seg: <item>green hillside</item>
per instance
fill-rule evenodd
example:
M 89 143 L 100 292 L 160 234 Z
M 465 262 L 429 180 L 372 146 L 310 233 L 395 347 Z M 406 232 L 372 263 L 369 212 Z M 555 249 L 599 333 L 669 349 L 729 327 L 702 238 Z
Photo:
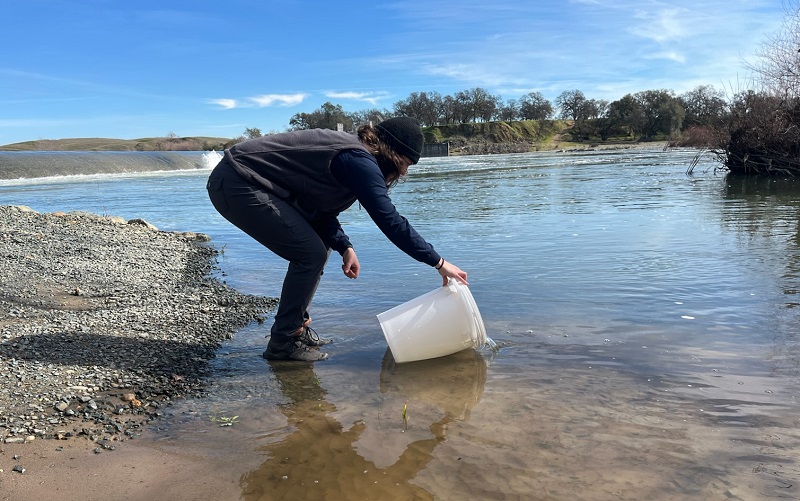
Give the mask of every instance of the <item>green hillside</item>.
M 125 139 L 101 138 L 74 138 L 51 140 L 50 139 L 29 141 L 0 146 L 0 151 L 184 151 L 221 150 L 231 143 L 231 139 L 212 137 L 153 137 L 155 138 Z
M 511 153 L 558 149 L 567 146 L 574 146 L 573 143 L 566 144 L 562 139 L 562 135 L 570 126 L 569 122 L 561 120 L 538 121 L 530 120 L 526 121 L 502 122 L 503 121 L 459 124 L 428 127 L 424 129 L 426 143 L 450 142 L 450 153 L 454 155 L 465 154 Z

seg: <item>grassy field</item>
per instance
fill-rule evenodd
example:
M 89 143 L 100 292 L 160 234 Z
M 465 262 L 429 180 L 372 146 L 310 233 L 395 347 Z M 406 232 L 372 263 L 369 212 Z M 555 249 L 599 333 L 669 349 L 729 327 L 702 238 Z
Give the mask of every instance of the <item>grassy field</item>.
M 125 139 L 101 138 L 73 138 L 50 140 L 51 139 L 29 141 L 0 146 L 0 151 L 183 151 L 220 150 L 231 144 L 232 140 L 228 138 L 208 137 L 155 137 L 153 138 Z

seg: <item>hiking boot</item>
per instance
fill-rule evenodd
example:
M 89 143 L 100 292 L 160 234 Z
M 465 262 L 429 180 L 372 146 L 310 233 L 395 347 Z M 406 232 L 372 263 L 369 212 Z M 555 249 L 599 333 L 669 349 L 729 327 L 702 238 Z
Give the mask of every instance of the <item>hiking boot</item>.
M 269 360 L 291 360 L 311 362 L 325 360 L 328 358 L 328 354 L 320 351 L 313 347 L 309 346 L 298 340 L 293 342 L 289 351 L 272 351 L 269 345 L 263 354 L 263 357 Z
M 334 339 L 326 338 L 322 338 L 317 334 L 315 330 L 306 325 L 304 325 L 300 330 L 299 334 L 294 335 L 300 342 L 309 347 L 317 347 L 332 343 Z

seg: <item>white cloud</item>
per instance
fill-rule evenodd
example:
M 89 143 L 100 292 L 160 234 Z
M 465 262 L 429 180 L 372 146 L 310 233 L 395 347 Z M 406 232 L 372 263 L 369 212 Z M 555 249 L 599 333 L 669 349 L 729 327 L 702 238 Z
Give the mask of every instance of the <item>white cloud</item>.
M 259 107 L 279 106 L 283 107 L 287 107 L 299 104 L 303 102 L 307 95 L 303 93 L 297 93 L 293 94 L 265 94 L 248 98 L 252 102 Z
M 679 14 L 688 13 L 687 9 L 665 9 L 657 12 L 643 11 L 636 12 L 635 18 L 638 24 L 630 29 L 632 34 L 659 42 L 664 42 L 670 40 L 681 39 L 685 34 L 683 21 L 679 18 Z
M 219 106 L 224 109 L 263 107 L 275 106 L 282 107 L 287 107 L 299 104 L 308 96 L 304 93 L 297 93 L 293 94 L 266 94 L 249 97 L 241 100 L 228 98 L 212 99 L 207 102 Z
M 665 51 L 651 54 L 645 57 L 649 59 L 665 59 L 673 61 L 680 63 L 685 63 L 686 59 L 684 55 L 673 51 Z
M 505 71 L 498 71 L 496 61 L 502 57 L 498 56 L 494 61 L 488 61 L 484 59 L 476 58 L 474 62 L 466 63 L 441 64 L 433 63 L 422 64 L 420 68 L 424 72 L 431 75 L 440 76 L 463 82 L 469 86 L 483 86 L 487 87 L 510 86 L 520 86 L 529 83 L 528 79 L 519 75 L 516 70 L 525 71 L 518 69 L 505 69 Z M 525 60 L 524 55 L 521 60 Z
M 208 101 L 213 104 L 215 104 L 225 109 L 232 109 L 238 107 L 238 102 L 234 99 L 213 99 Z
M 345 91 L 343 92 L 331 91 L 325 93 L 326 97 L 334 99 L 346 99 L 366 102 L 376 106 L 378 101 L 379 100 L 388 96 L 388 93 L 384 92 L 363 92 Z

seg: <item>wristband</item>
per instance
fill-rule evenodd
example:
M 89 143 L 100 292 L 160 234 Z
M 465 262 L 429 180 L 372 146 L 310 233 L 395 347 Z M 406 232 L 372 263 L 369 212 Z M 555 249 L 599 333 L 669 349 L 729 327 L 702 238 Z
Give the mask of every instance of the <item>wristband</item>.
M 440 270 L 443 266 L 445 262 L 446 261 L 442 258 L 438 264 L 434 267 L 436 270 Z

